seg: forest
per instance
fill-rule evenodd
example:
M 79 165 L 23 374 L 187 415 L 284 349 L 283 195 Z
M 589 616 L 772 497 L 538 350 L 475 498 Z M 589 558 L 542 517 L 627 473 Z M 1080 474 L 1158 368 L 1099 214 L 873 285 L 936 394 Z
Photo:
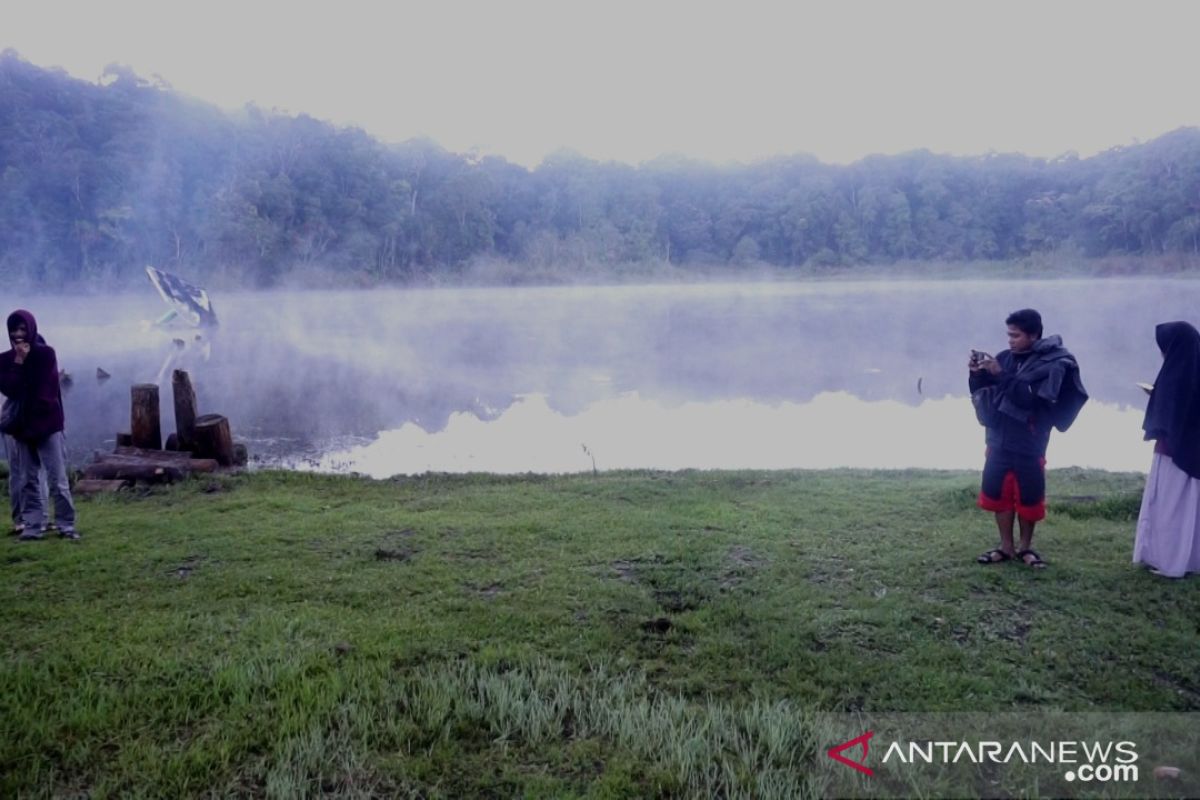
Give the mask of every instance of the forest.
M 714 165 L 667 154 L 638 166 L 593 160 L 562 150 L 531 170 L 496 156 L 449 152 L 428 139 L 386 144 L 357 129 L 253 106 L 226 112 L 113 64 L 95 84 L 31 64 L 11 49 L 0 54 L 0 273 L 10 284 L 50 287 L 121 286 L 141 277 L 148 263 L 198 281 L 253 287 L 279 286 L 296 277 L 321 275 L 328 286 L 415 282 L 462 274 L 481 262 L 506 264 L 509 275 L 601 273 L 636 264 L 667 265 L 682 270 L 823 270 L 924 262 L 1004 261 L 1060 253 L 1086 259 L 1200 254 L 1200 130 L 1190 127 L 1083 159 L 1071 153 L 1050 160 L 1009 153 L 956 157 L 919 151 L 830 166 L 802 153 L 746 164 Z M 390 102 L 403 103 L 402 86 Z

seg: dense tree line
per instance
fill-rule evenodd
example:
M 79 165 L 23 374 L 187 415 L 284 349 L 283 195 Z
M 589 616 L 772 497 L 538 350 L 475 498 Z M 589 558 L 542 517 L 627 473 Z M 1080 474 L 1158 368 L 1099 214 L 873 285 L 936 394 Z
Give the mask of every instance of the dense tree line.
M 1182 129 L 1145 144 L 1118 148 L 1085 160 L 1072 156 L 1049 160 L 1007 154 L 962 158 L 920 152 L 870 157 L 849 166 L 825 165 L 808 156 L 782 157 L 749 165 L 718 166 L 666 157 L 635 167 L 558 153 L 531 171 L 499 158 L 452 154 L 425 140 L 387 146 L 361 131 L 249 107 L 231 115 L 114 66 L 95 84 L 40 68 L 7 51 L 0 55 L 0 275 L 54 285 L 130 279 L 149 263 L 203 280 L 218 278 L 268 286 L 293 273 L 312 269 L 352 281 L 403 280 L 456 269 L 480 257 L 561 270 L 654 261 L 678 264 L 818 266 L 924 260 L 1007 259 L 1066 249 L 1086 255 L 1200 253 L 1200 129 Z

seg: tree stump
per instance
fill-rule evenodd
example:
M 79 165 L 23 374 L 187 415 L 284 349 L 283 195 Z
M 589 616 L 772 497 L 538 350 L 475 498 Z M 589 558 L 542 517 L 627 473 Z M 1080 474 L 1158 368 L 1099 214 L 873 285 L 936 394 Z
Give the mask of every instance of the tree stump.
M 221 414 L 207 414 L 197 418 L 195 422 L 195 446 L 192 452 L 196 458 L 213 458 L 222 466 L 228 467 L 234 464 L 234 447 L 228 419 Z
M 162 448 L 158 386 L 154 384 L 137 384 L 132 387 L 131 431 L 133 446 L 157 450 Z
M 191 451 L 194 445 L 197 410 L 197 403 L 196 394 L 187 371 L 174 369 L 172 379 L 176 433 L 176 449 L 183 451 Z

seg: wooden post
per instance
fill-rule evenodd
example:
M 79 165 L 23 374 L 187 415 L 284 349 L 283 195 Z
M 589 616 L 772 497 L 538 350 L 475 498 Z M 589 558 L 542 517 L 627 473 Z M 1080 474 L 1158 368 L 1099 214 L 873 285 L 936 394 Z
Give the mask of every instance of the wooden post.
M 159 450 L 162 446 L 158 386 L 154 384 L 137 384 L 132 387 L 131 433 L 133 445 L 140 448 Z
M 195 446 L 193 453 L 196 458 L 214 458 L 222 466 L 232 466 L 234 462 L 234 448 L 229 423 L 225 416 L 218 414 L 207 414 L 197 418 L 195 422 Z
M 183 370 L 173 370 L 172 380 L 176 431 L 176 449 L 183 451 L 191 451 L 194 446 L 197 403 L 195 391 L 190 380 L 189 374 Z

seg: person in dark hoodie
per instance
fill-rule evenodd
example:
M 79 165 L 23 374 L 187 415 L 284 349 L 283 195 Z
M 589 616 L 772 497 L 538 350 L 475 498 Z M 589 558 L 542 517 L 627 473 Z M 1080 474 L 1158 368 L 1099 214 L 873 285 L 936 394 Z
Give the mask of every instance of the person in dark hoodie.
M 1061 336 L 1042 337 L 1043 327 L 1040 314 L 1035 309 L 1024 309 L 1011 313 L 1006 320 L 1009 349 L 994 357 L 973 353 L 969 366 L 969 385 L 978 420 L 985 426 L 987 451 L 977 506 L 995 514 L 1001 544 L 976 559 L 983 564 L 998 563 L 1016 558 L 1031 568 L 1044 568 L 1047 564 L 1032 547 L 1035 525 L 1045 517 L 1045 456 L 1052 428 L 1067 431 L 1088 399 L 1076 360 L 1062 344 Z M 1014 524 L 1019 520 L 1020 544 L 1014 545 Z
M 23 518 L 25 481 L 24 472 L 25 468 L 23 450 L 14 437 L 0 430 L 9 467 L 10 504 L 13 524 L 12 534 L 19 536 L 25 529 Z M 16 400 L 6 399 L 0 412 L 0 419 L 15 418 L 19 405 Z M 38 495 L 44 507 L 47 501 L 48 491 L 44 469 L 38 469 Z M 40 334 L 37 338 L 37 344 L 46 345 L 44 338 Z
M 9 314 L 6 324 L 12 349 L 0 354 L 0 392 L 18 404 L 15 420 L 6 430 L 17 440 L 24 464 L 23 519 L 25 528 L 19 537 L 25 540 L 42 538 L 47 528 L 46 509 L 37 491 L 38 469 L 45 468 L 49 492 L 55 505 L 55 521 L 61 537 L 76 540 L 80 538 L 75 526 L 76 520 L 67 474 L 63 408 L 55 350 L 39 339 L 36 320 L 30 312 L 22 309 Z
M 1149 399 L 1143 423 L 1144 439 L 1155 441 L 1154 453 L 1142 500 L 1136 531 L 1133 562 L 1145 564 L 1162 577 L 1180 578 L 1191 572 L 1200 572 L 1200 332 L 1187 322 L 1178 321 L 1157 325 L 1155 339 L 1164 358 Z

